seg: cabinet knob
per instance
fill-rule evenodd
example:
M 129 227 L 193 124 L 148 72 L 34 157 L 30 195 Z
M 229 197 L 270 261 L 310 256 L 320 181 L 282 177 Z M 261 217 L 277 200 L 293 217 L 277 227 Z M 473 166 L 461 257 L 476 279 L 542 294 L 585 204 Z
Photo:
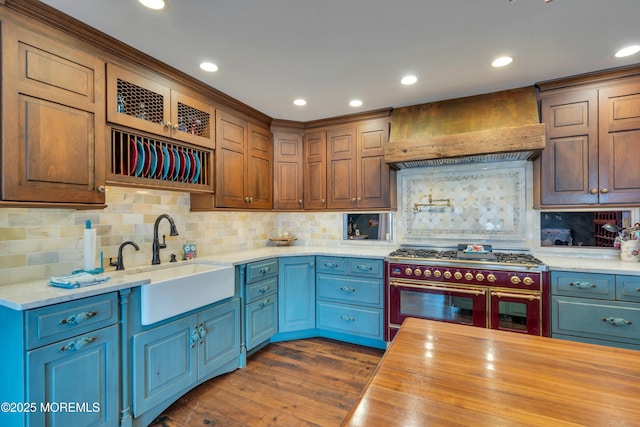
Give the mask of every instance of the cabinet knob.
M 248 196 L 244 198 L 245 202 L 250 202 L 250 196 L 249 198 Z
M 356 198 L 352 198 L 352 202 L 355 202 L 356 200 Z
M 171 122 L 167 121 L 168 122 L 165 122 L 164 126 L 165 128 L 170 129 L 172 126 Z
M 104 185 L 101 185 L 97 187 L 97 191 L 101 193 L 103 193 L 107 190 L 106 189 Z
M 298 204 L 302 205 L 303 203 L 303 199 L 299 199 L 298 202 Z
M 599 189 L 593 188 L 589 190 L 589 193 L 593 195 L 598 194 L 598 190 Z
M 324 204 L 325 203 L 325 199 L 323 199 L 325 198 L 321 199 L 321 203 Z
M 610 191 L 606 188 L 604 188 L 600 190 L 600 193 L 602 194 L 606 194 Z

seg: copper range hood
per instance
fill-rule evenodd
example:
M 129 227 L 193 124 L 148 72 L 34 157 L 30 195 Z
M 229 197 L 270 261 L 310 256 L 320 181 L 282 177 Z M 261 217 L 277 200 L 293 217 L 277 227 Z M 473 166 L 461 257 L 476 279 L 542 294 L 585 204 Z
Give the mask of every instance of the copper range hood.
M 385 148 L 385 162 L 397 169 L 416 167 L 477 162 L 521 160 L 534 160 L 545 147 L 545 125 L 540 123 L 535 88 L 526 87 L 499 92 L 394 109 L 391 116 L 391 126 L 390 141 Z

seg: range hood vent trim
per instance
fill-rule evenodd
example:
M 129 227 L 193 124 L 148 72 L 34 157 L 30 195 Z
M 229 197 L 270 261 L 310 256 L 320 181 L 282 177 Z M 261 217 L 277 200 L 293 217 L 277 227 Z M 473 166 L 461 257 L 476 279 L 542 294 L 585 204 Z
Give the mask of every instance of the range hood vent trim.
M 396 169 L 415 167 L 502 161 L 519 160 L 532 160 L 537 158 L 546 145 L 545 124 L 536 124 L 523 126 L 478 131 L 413 140 L 392 142 L 385 146 L 385 162 L 389 164 Z

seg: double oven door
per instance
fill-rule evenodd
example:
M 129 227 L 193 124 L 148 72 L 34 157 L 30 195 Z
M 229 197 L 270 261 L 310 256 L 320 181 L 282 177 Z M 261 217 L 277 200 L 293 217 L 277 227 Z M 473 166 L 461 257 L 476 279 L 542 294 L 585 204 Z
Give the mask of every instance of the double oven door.
M 540 292 L 523 292 L 515 290 L 461 284 L 452 285 L 438 282 L 420 281 L 393 278 L 388 280 L 387 289 L 387 340 L 391 340 L 404 320 L 409 317 L 414 317 L 529 334 L 542 335 L 542 297 Z

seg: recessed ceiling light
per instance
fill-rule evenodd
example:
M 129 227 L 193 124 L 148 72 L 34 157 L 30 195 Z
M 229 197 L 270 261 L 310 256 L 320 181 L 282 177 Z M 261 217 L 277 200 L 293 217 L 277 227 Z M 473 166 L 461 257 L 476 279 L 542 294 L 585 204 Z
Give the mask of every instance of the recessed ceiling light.
M 307 104 L 307 101 L 303 99 L 299 98 L 293 101 L 294 105 L 301 106 L 303 106 Z
M 363 105 L 363 102 L 360 100 L 354 99 L 349 102 L 349 105 L 352 107 L 359 107 Z
M 401 83 L 405 85 L 409 85 L 413 84 L 417 82 L 417 77 L 413 75 L 407 75 L 401 79 Z
M 503 56 L 496 59 L 492 62 L 492 66 L 495 67 L 501 67 L 505 66 L 509 64 L 513 61 L 513 58 L 507 56 Z
M 165 4 L 164 0 L 139 0 L 140 3 L 146 7 L 151 9 L 158 10 L 165 8 Z
M 218 70 L 218 66 L 216 64 L 209 62 L 203 62 L 200 64 L 200 68 L 205 71 L 210 72 L 214 72 Z
M 624 57 L 632 55 L 636 53 L 640 52 L 640 46 L 638 45 L 632 45 L 634 46 L 629 46 L 619 50 L 620 51 L 616 52 L 615 57 Z

